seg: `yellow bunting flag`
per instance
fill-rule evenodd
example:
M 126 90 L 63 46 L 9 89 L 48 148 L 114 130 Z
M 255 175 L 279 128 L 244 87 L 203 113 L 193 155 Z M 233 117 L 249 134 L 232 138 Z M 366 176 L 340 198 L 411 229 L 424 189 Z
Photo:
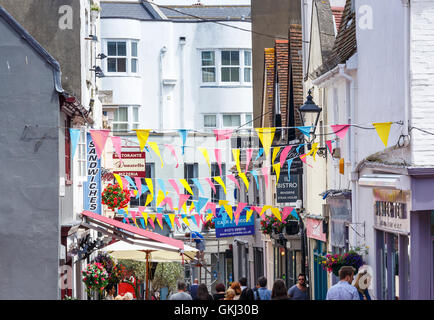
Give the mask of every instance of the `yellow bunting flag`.
M 272 212 L 276 217 L 279 221 L 282 221 L 281 216 L 279 209 L 280 208 L 272 208 L 271 210 Z
M 143 211 L 141 211 L 141 213 L 144 219 L 145 223 L 146 227 L 147 226 L 148 218 L 148 213 Z
M 150 130 L 148 129 L 135 129 L 133 130 L 136 131 L 136 134 L 140 145 L 140 149 L 142 152 L 147 142 L 149 135 Z
M 227 204 L 228 206 L 229 201 L 227 200 L 219 200 L 219 206 L 224 207 L 226 209 Z M 227 215 L 232 214 L 232 207 L 231 206 L 231 211 L 227 213 L 229 214 Z M 232 215 L 230 217 L 232 221 Z
M 158 224 L 163 231 L 163 227 L 162 223 L 161 223 L 159 218 L 156 219 Z
M 248 210 L 246 213 L 246 222 L 250 222 L 249 221 L 252 215 L 253 211 L 254 210 Z
M 217 176 L 218 177 L 214 177 L 215 181 L 219 183 L 223 188 L 225 194 L 227 194 L 226 188 L 224 183 L 221 177 Z
M 264 213 L 265 212 L 268 210 L 271 210 L 273 207 L 269 205 L 265 205 L 265 207 L 264 205 L 260 214 L 261 217 Z
M 148 194 L 147 197 L 145 205 L 146 206 L 152 202 L 153 198 L 153 194 Z
M 188 213 L 191 213 L 194 208 L 195 208 L 194 201 L 192 201 L 190 207 L 188 211 Z
M 209 156 L 207 149 L 202 147 L 198 147 L 198 150 L 200 150 L 204 157 L 211 172 L 211 167 L 210 163 Z
M 123 190 L 123 185 L 122 180 L 120 176 L 121 175 L 116 174 L 113 174 L 115 178 L 122 190 Z
M 273 165 L 273 168 L 276 173 L 276 186 L 279 180 L 281 167 L 280 168 L 280 163 L 277 163 Z
M 161 168 L 163 168 L 163 160 L 161 156 L 159 148 L 157 144 L 158 143 L 152 142 L 148 142 L 149 145 L 152 149 L 157 155 L 160 159 L 161 163 Z
M 238 171 L 238 173 L 241 173 L 240 162 L 240 149 L 232 149 L 233 157 L 236 163 L 236 167 Z
M 174 224 L 175 214 L 168 214 L 172 227 L 174 227 Z
M 157 206 L 160 206 L 161 202 L 164 200 L 165 196 L 163 191 L 161 190 L 158 191 L 157 200 Z
M 182 221 L 188 226 L 189 226 L 189 222 L 187 217 L 183 217 L 185 218 L 182 218 Z
M 149 216 L 154 223 L 156 216 L 156 214 L 149 214 Z
M 246 187 L 246 188 L 248 192 L 249 186 L 249 182 L 246 175 L 244 174 L 246 173 L 240 173 L 239 175 L 243 181 Z
M 377 133 L 385 146 L 387 149 L 388 140 L 392 122 L 387 122 L 383 123 L 373 123 L 373 125 L 375 128 L 376 129 Z
M 145 178 L 145 181 L 148 187 L 150 192 L 152 195 L 152 197 L 154 193 L 153 192 L 153 186 L 152 179 L 150 178 Z
M 192 190 L 186 179 L 180 179 L 180 181 L 182 185 L 191 195 L 194 195 Z
M 276 157 L 279 152 L 281 148 L 279 147 L 275 147 L 274 149 L 273 147 L 272 162 L 270 163 L 274 164 Z
M 209 213 L 206 218 L 206 221 L 208 221 L 212 219 L 213 218 L 213 214 L 211 213 Z
M 224 205 L 223 206 L 231 220 L 233 220 L 233 209 L 231 205 L 226 204 Z
M 275 132 L 275 128 L 257 128 L 255 129 L 258 135 L 261 142 L 266 156 L 268 156 L 274 137 Z

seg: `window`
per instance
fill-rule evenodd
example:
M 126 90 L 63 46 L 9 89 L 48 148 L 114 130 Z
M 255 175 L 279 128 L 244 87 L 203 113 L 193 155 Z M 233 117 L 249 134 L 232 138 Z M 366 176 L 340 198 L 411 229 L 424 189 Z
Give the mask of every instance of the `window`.
M 187 205 L 191 205 L 192 200 L 197 200 L 198 198 L 198 189 L 197 187 L 191 179 L 194 178 L 198 178 L 198 165 L 199 164 L 196 163 L 192 164 L 185 164 L 184 167 L 184 177 L 189 185 L 193 192 L 193 196 L 189 198 L 188 202 L 187 200 Z M 189 194 L 187 190 L 185 188 L 184 193 L 185 194 Z
M 207 128 L 213 128 L 217 127 L 217 116 L 215 115 L 204 115 L 204 127 Z
M 240 56 L 239 51 L 221 51 L 221 82 L 240 82 Z
M 138 73 L 138 42 L 129 40 L 127 41 L 107 41 L 107 72 L 120 73 Z
M 235 114 L 231 115 L 228 114 L 224 115 L 223 116 L 223 126 L 226 127 L 239 127 L 241 124 L 241 115 L 239 114 Z
M 137 200 L 135 197 L 131 197 L 130 206 L 131 207 L 145 206 L 148 194 L 150 194 L 150 193 L 149 189 L 148 191 L 144 193 Z M 155 183 L 154 163 L 147 163 L 145 168 L 146 172 L 146 178 L 151 178 L 154 186 L 156 184 Z M 155 201 L 156 196 L 152 201 L 149 206 L 150 206 L 155 209 L 156 203 L 156 199 Z M 144 178 L 141 178 L 142 187 L 142 191 L 145 186 L 146 186 L 146 182 Z
M 252 56 L 251 51 L 244 51 L 244 82 L 251 83 L 252 63 Z
M 86 133 L 85 129 L 81 129 L 80 134 L 80 138 L 77 145 L 77 154 L 76 154 L 78 166 L 78 176 L 81 178 L 86 178 L 87 176 L 87 172 L 86 168 L 87 162 L 86 154 L 87 150 L 86 145 Z
M 202 82 L 209 83 L 209 82 L 213 83 L 216 81 L 215 72 L 215 52 L 213 51 L 203 51 L 202 54 Z
M 245 117 L 245 126 L 250 127 L 254 126 L 253 125 L 252 118 L 252 114 L 246 114 Z
M 139 106 L 121 106 L 114 112 L 113 129 L 114 132 L 124 132 L 139 128 Z

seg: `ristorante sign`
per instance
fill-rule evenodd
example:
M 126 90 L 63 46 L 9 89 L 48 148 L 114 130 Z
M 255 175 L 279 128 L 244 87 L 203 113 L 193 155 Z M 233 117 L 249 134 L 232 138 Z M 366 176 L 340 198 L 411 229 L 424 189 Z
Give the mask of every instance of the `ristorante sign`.
M 117 174 L 130 176 L 131 177 L 135 177 L 146 178 L 146 152 L 121 152 L 122 163 L 117 155 L 113 152 L 113 172 Z

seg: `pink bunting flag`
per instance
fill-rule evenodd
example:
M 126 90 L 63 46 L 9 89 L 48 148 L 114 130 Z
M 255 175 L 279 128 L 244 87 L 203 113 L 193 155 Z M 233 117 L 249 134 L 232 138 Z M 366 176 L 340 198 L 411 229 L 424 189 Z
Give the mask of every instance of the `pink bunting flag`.
M 239 221 L 240 215 L 242 211 L 245 207 L 248 204 L 246 203 L 238 203 L 238 206 L 234 214 L 235 218 L 235 222 L 237 226 Z
M 231 129 L 215 129 L 213 131 L 216 137 L 216 141 L 219 141 L 229 139 L 231 138 L 233 130 Z
M 251 159 L 252 159 L 253 151 L 255 150 L 248 148 L 250 149 L 246 149 L 246 162 L 245 173 L 247 173 Z
M 174 210 L 172 198 L 170 197 L 165 197 L 161 203 L 160 202 L 160 207 L 162 207 L 166 204 L 168 204 L 171 210 Z
M 199 214 L 194 214 L 193 216 L 195 220 L 197 226 L 200 227 L 201 218 Z
M 115 136 L 117 137 L 113 136 L 111 138 L 113 146 L 117 155 L 119 159 L 121 164 L 122 164 L 121 151 L 121 137 Z
M 175 180 L 174 179 L 170 179 L 168 180 L 169 182 L 175 190 L 178 195 L 180 194 L 179 188 Z
M 206 223 L 206 219 L 204 214 L 199 214 L 201 220 L 204 225 Z
M 183 206 L 190 197 L 192 195 L 188 194 L 180 194 L 179 197 L 178 209 L 179 211 L 181 210 Z
M 281 168 L 282 168 L 286 159 L 288 154 L 290 151 L 292 147 L 293 146 L 286 146 L 281 153 L 280 158 L 280 164 Z
M 205 179 L 209 184 L 214 192 L 215 195 L 216 193 L 216 189 L 213 183 L 210 179 L 211 178 L 205 178 Z
M 241 191 L 241 189 L 238 181 L 232 173 L 231 175 L 227 175 L 228 178 L 235 183 L 239 190 Z
M 282 221 L 286 221 L 285 220 L 291 213 L 294 209 L 293 207 L 284 207 L 283 209 L 281 219 L 282 217 Z
M 215 158 L 218 164 L 220 172 L 220 176 L 224 175 L 222 173 L 222 169 L 221 165 L 222 161 L 221 155 L 221 151 L 222 150 L 218 149 L 213 150 L 215 151 Z
M 145 212 L 145 208 L 147 207 L 144 206 L 139 206 L 138 208 L 139 212 Z
M 138 212 L 134 211 L 130 211 L 132 217 L 135 224 L 137 225 L 136 218 L 138 216 Z
M 258 214 L 258 216 L 260 216 L 262 211 L 262 207 L 252 206 L 251 205 L 251 209 L 255 210 Z
M 350 127 L 350 125 L 346 124 L 344 125 L 331 125 L 331 127 L 333 131 L 339 138 L 344 139 L 345 136 L 347 132 Z
M 314 168 L 309 164 L 307 163 L 307 159 L 305 158 L 307 158 L 306 154 L 302 154 L 304 155 L 300 155 L 300 160 L 306 164 L 310 167 Z
M 172 154 L 175 158 L 177 162 L 176 167 L 174 168 L 178 168 L 179 167 L 179 163 L 175 150 L 174 146 L 170 144 L 165 144 L 166 147 L 170 149 L 168 150 L 170 150 Z
M 137 187 L 139 198 L 142 192 L 142 189 L 141 178 L 137 177 L 134 178 L 134 179 Z
M 215 218 L 216 216 L 216 203 L 208 202 L 205 208 L 204 212 L 207 213 L 209 209 L 210 211 L 211 209 L 211 212 Z
M 161 226 L 163 226 L 163 214 L 161 213 L 156 213 L 156 216 Z
M 178 227 L 179 228 L 181 228 L 181 225 L 180 225 L 178 217 L 175 215 L 174 220 L 176 224 Z
M 153 222 L 152 218 L 149 217 L 148 220 L 151 225 L 153 229 L 155 229 L 154 220 Z
M 89 130 L 90 133 L 96 150 L 98 159 L 100 159 L 106 143 L 106 141 L 109 135 L 110 131 L 111 130 L 102 129 L 104 130 Z
M 130 185 L 128 181 L 123 177 L 121 177 L 122 182 L 123 186 L 123 190 L 124 189 L 130 190 Z
M 266 186 L 267 189 L 268 187 L 268 173 L 269 167 L 262 167 L 261 170 L 265 180 Z
M 333 154 L 332 140 L 327 140 L 326 142 L 328 149 L 331 155 L 332 154 Z

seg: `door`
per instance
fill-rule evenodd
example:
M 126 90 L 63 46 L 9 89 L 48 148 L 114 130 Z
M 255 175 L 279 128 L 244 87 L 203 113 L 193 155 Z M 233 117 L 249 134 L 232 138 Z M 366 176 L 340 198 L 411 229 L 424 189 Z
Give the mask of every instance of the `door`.
M 325 243 L 317 240 L 316 242 L 317 244 L 316 248 L 313 253 L 314 255 L 314 296 L 315 300 L 325 300 L 327 292 L 327 271 L 322 269 L 324 268 L 318 262 L 323 260 L 326 256 L 325 247 Z

